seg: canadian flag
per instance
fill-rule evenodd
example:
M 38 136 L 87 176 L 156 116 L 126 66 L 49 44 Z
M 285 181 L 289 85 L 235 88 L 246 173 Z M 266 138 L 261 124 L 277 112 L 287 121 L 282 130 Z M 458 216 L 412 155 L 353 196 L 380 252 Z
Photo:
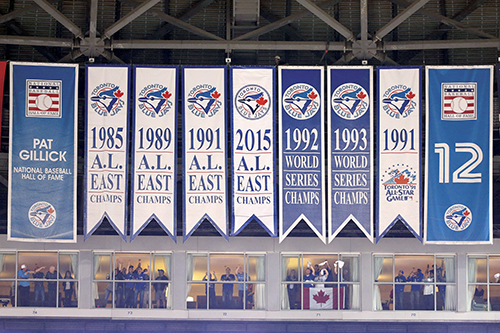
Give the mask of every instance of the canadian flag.
M 340 306 L 341 310 L 344 306 L 343 305 L 344 287 L 340 287 L 340 292 L 338 288 L 304 288 L 303 290 L 304 296 L 303 294 L 304 309 L 337 309 L 339 305 L 339 291 L 340 293 Z

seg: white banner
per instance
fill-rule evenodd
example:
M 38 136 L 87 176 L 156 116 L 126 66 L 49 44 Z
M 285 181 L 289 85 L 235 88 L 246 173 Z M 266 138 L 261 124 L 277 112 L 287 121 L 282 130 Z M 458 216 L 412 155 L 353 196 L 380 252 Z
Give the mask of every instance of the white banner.
M 225 105 L 226 67 L 183 67 L 183 139 L 183 178 L 184 242 L 204 220 L 208 220 L 227 240 L 227 199 L 226 142 Z
M 274 67 L 253 68 L 231 67 L 232 118 L 233 206 L 233 217 L 232 234 L 236 235 L 250 222 L 254 219 L 261 224 L 271 236 L 276 236 L 276 215 L 275 189 L 276 185 L 275 176 L 275 128 Z
M 85 240 L 89 237 L 102 222 L 105 217 L 123 239 L 126 239 L 127 216 L 125 210 L 127 206 L 127 156 L 128 140 L 129 78 L 130 66 L 95 66 L 87 66 L 86 77 L 86 113 L 87 117 L 86 130 L 85 197 L 84 219 L 85 223 L 84 230 Z
M 154 219 L 167 233 L 175 242 L 176 224 L 176 155 L 177 137 L 176 133 L 177 103 L 177 67 L 155 67 L 135 66 L 134 71 L 135 82 L 134 97 L 134 149 L 133 160 L 131 216 L 131 241 L 135 238 L 150 221 Z
M 386 68 L 378 67 L 378 76 L 378 176 L 377 186 L 378 190 L 377 211 L 378 215 L 377 236 L 377 241 L 381 239 L 390 228 L 399 220 L 420 240 L 422 239 L 421 228 L 422 200 L 421 165 L 421 67 Z

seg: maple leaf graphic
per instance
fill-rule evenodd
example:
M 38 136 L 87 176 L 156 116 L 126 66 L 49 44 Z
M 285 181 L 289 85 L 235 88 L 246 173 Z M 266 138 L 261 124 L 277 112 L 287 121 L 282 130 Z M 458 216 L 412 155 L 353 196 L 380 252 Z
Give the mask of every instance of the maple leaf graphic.
M 364 92 L 362 91 L 360 92 L 356 95 L 356 96 L 361 99 L 363 99 L 368 95 L 364 94 Z
M 310 97 L 308 98 L 314 99 L 319 95 L 315 94 L 314 90 L 313 92 L 312 92 L 306 96 Z
M 215 91 L 210 95 L 216 99 L 220 97 L 222 95 L 216 91 Z
M 261 106 L 265 105 L 268 101 L 268 100 L 263 98 L 263 96 L 260 97 L 260 98 L 256 100 L 257 104 L 261 105 Z
M 119 90 L 117 90 L 114 94 L 115 96 L 119 98 L 123 96 L 125 94 Z
M 411 90 L 407 95 L 406 93 L 406 97 L 408 97 L 410 99 L 414 98 L 416 96 Z
M 469 212 L 468 210 L 463 213 L 465 216 L 471 215 L 470 214 L 470 210 Z
M 407 178 L 402 174 L 401 174 L 396 178 L 395 179 L 396 184 L 407 184 L 409 183 L 409 179 Z
M 318 303 L 321 303 L 326 304 L 326 303 L 330 298 L 331 297 L 327 294 L 325 294 L 323 290 L 320 290 L 317 294 L 313 295 L 313 299 Z
M 167 92 L 169 91 L 167 89 L 163 94 L 162 92 L 162 96 L 167 99 L 170 97 L 171 97 L 171 93 Z
M 47 212 L 51 214 L 55 211 L 52 207 L 48 209 Z

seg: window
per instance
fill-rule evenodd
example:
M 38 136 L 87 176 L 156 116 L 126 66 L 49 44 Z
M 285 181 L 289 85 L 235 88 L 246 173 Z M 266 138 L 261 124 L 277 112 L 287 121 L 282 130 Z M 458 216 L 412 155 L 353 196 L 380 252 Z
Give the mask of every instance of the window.
M 265 254 L 252 254 L 248 253 L 238 254 L 196 253 L 190 253 L 188 257 L 188 277 L 187 308 L 206 309 L 265 309 Z
M 94 252 L 93 293 L 93 307 L 98 308 L 170 308 L 172 295 L 170 290 L 171 282 L 171 253 L 126 253 Z
M 282 254 L 281 286 L 281 310 L 320 309 L 360 309 L 359 256 L 348 254 Z
M 11 307 L 15 306 L 20 307 L 78 307 L 78 252 L 32 252 L 19 251 L 15 252 L 0 252 L 0 301 L 3 306 Z
M 374 283 L 373 310 L 442 310 L 455 311 L 457 300 L 456 295 L 455 256 L 423 255 L 418 256 L 406 255 L 375 255 L 373 269 Z
M 474 255 L 468 257 L 468 280 L 467 301 L 468 309 L 471 311 L 500 311 L 500 256 L 496 255 Z

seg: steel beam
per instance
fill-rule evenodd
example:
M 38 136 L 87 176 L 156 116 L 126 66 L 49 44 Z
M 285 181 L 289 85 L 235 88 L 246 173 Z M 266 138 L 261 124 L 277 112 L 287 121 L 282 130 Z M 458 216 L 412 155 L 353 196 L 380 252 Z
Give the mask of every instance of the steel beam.
M 51 3 L 46 0 L 33 0 L 36 4 L 50 15 L 65 27 L 71 32 L 78 38 L 82 38 L 82 32 L 80 28 L 65 16 L 59 11 L 51 5 Z
M 98 0 L 91 0 L 90 3 L 90 13 L 89 30 L 89 34 L 90 40 L 95 42 L 96 38 L 97 30 L 97 18 L 98 4 Z
M 382 40 L 385 36 L 402 23 L 412 15 L 424 6 L 430 0 L 420 0 L 413 3 L 378 31 L 376 33 L 375 38 L 378 40 Z
M 426 40 L 422 41 L 392 42 L 385 42 L 383 46 L 384 51 L 403 50 L 429 50 L 452 49 L 468 49 L 491 48 L 500 48 L 500 39 L 499 38 L 495 39 L 477 39 L 455 40 Z
M 0 16 L 0 24 L 7 22 L 23 15 L 38 9 L 41 8 L 37 5 L 33 5 L 19 9 L 13 11 L 4 15 Z M 55 4 L 63 0 L 55 0 L 57 1 L 52 1 L 49 3 L 54 4 Z
M 317 5 L 310 0 L 295 0 L 299 3 L 320 19 L 328 25 L 338 32 L 348 40 L 353 41 L 355 40 L 353 33 L 339 22 L 332 17 Z
M 365 42 L 366 43 L 368 39 L 368 0 L 360 0 L 360 15 L 361 35 L 361 41 Z
M 47 37 L 20 36 L 0 35 L 0 44 L 17 45 L 36 46 L 55 47 L 70 48 L 74 47 L 74 43 L 72 39 L 49 38 Z
M 103 37 L 108 39 L 117 32 L 133 21 L 138 17 L 143 14 L 157 4 L 161 0 L 146 0 L 146 1 L 137 6 L 130 12 L 119 20 L 113 24 L 104 31 Z

